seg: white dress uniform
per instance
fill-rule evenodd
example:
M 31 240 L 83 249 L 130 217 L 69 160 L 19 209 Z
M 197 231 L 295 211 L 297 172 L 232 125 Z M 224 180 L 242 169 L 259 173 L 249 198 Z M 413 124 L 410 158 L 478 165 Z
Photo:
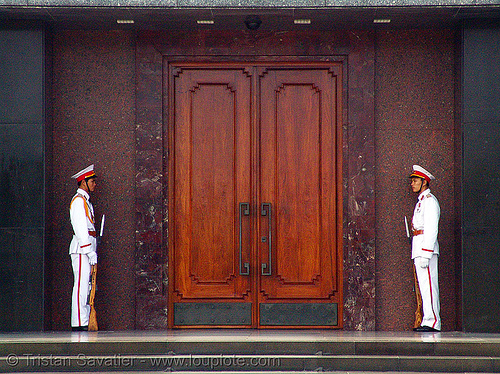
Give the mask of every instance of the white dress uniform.
M 412 222 L 413 239 L 412 240 L 412 259 L 414 260 L 417 277 L 422 298 L 423 316 L 421 326 L 426 326 L 437 330 L 441 330 L 439 291 L 438 276 L 438 266 L 439 246 L 437 238 L 438 234 L 438 227 L 440 216 L 440 207 L 437 199 L 428 188 L 419 194 L 417 203 L 415 207 Z M 412 176 L 416 176 L 423 177 L 429 181 L 434 178 L 429 172 L 415 164 Z
M 91 266 L 97 262 L 96 247 L 96 232 L 94 224 L 94 212 L 93 207 L 89 200 L 90 196 L 87 192 L 79 188 L 71 201 L 70 208 L 70 219 L 73 229 L 74 234 L 69 248 L 74 276 L 74 282 L 72 296 L 71 323 L 72 327 L 79 327 L 88 326 L 90 311 L 90 306 L 88 305 L 89 283 L 91 272 Z M 95 175 L 93 171 L 93 164 L 87 168 L 76 174 L 72 177 L 79 181 Z

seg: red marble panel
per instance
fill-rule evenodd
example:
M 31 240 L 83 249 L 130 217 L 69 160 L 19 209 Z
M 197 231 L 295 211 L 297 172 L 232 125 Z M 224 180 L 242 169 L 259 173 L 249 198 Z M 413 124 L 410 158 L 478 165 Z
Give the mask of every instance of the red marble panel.
M 135 292 L 134 204 L 135 152 L 134 130 L 135 114 L 135 71 L 134 67 L 135 41 L 133 33 L 120 31 L 87 31 L 67 30 L 54 32 L 52 50 L 53 60 L 52 89 L 49 93 L 52 120 L 48 153 L 52 162 L 48 185 L 46 270 L 47 278 L 46 309 L 47 328 L 53 330 L 66 330 L 70 328 L 70 311 L 73 276 L 68 251 L 72 233 L 69 217 L 69 203 L 77 188 L 76 183 L 70 176 L 93 162 L 98 176 L 97 189 L 92 197 L 98 225 L 102 215 L 106 213 L 106 224 L 103 243 L 99 251 L 98 291 L 96 297 L 99 324 L 105 329 L 116 330 L 134 328 Z
M 442 212 L 438 238 L 441 248 L 439 264 L 442 328 L 446 331 L 457 329 L 459 304 L 456 297 L 459 284 L 456 261 L 460 251 L 460 244 L 456 241 L 455 232 L 460 203 L 455 184 L 456 174 L 460 167 L 456 165 L 456 152 L 461 139 L 456 137 L 455 120 L 455 35 L 453 30 L 423 30 L 397 31 L 392 30 L 377 33 L 376 99 L 376 118 L 377 170 L 376 197 L 377 259 L 376 266 L 377 288 L 377 330 L 410 330 L 413 326 L 416 303 L 413 288 L 413 275 L 410 246 L 405 236 L 404 215 L 411 221 L 416 197 L 409 189 L 408 175 L 413 164 L 419 164 L 431 171 L 438 180 L 431 182 L 431 190 L 439 200 Z

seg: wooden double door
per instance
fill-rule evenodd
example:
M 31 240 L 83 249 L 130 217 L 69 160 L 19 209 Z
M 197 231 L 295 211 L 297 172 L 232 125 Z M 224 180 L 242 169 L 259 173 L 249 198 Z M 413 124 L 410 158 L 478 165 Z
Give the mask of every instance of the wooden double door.
M 169 202 L 169 327 L 236 327 L 261 328 L 292 327 L 342 327 L 342 91 L 342 64 L 337 62 L 323 63 L 168 63 L 168 97 L 166 109 L 169 125 Z

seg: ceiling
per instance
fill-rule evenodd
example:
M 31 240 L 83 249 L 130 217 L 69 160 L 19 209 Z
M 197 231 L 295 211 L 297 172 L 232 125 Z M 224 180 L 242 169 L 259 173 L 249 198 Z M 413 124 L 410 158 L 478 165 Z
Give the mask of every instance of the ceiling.
M 385 28 L 440 28 L 457 27 L 463 20 L 478 20 L 482 22 L 498 22 L 500 18 L 500 5 L 490 6 L 438 6 L 416 7 L 411 6 L 393 7 L 359 7 L 271 8 L 208 8 L 144 7 L 92 7 L 88 6 L 68 7 L 55 6 L 45 7 L 0 6 L 0 24 L 9 24 L 30 21 L 42 22 L 54 28 L 87 29 L 136 29 L 140 30 L 173 29 L 179 30 L 206 29 L 216 29 L 243 30 L 247 28 L 244 22 L 247 16 L 257 16 L 262 20 L 259 30 L 316 30 Z M 295 20 L 310 20 L 310 23 L 295 24 Z M 198 23 L 198 21 L 208 21 L 213 23 Z M 376 24 L 373 20 L 379 20 Z

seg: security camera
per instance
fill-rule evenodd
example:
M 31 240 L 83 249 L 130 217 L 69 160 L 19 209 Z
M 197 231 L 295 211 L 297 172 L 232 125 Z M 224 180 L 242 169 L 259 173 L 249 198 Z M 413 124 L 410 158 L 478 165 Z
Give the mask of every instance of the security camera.
M 257 30 L 260 26 L 262 22 L 262 21 L 259 16 L 247 16 L 244 22 L 246 26 L 249 30 Z

